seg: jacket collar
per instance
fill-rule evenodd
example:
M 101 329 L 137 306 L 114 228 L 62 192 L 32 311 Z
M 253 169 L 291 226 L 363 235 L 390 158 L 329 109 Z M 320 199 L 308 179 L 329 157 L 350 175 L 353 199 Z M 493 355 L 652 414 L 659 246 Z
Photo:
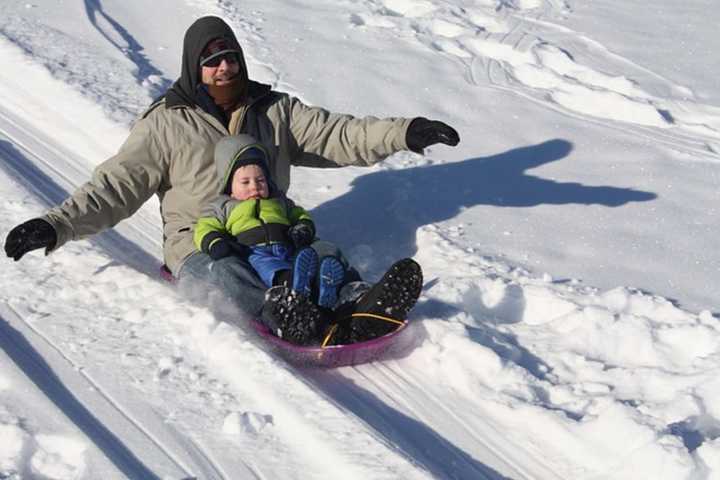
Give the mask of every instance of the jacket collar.
M 208 94 L 200 88 L 193 99 L 184 94 L 182 90 L 171 88 L 165 93 L 165 102 L 166 108 L 180 108 L 187 107 L 191 108 L 197 105 L 207 112 L 214 115 L 214 112 L 209 110 L 213 107 L 217 108 Z M 250 80 L 249 82 L 247 106 L 255 103 L 270 94 L 271 90 L 271 86 Z M 208 105 L 208 101 L 212 106 Z

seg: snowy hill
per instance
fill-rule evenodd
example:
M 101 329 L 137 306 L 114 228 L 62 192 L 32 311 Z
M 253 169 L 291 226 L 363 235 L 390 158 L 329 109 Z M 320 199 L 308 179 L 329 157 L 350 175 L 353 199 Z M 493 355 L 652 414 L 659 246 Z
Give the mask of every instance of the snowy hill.
M 441 118 L 460 130 L 459 147 L 433 146 L 422 156 L 403 152 L 372 168 L 294 169 L 290 195 L 313 212 L 323 236 L 337 242 L 366 277 L 374 281 L 394 259 L 412 255 L 423 267 L 427 284 L 413 316 L 414 349 L 387 361 L 332 370 L 297 369 L 272 356 L 253 334 L 232 328 L 158 279 L 162 233 L 156 199 L 109 233 L 67 246 L 47 257 L 35 251 L 16 263 L 5 258 L 0 279 L 0 479 L 235 479 L 240 478 L 447 479 L 720 479 L 720 311 L 718 229 L 720 190 L 720 96 L 716 28 L 720 15 L 710 1 L 456 0 L 155 1 L 38 1 L 0 4 L 0 235 L 62 200 L 89 177 L 93 167 L 115 152 L 136 116 L 178 76 L 184 29 L 203 13 L 222 16 L 233 27 L 247 55 L 251 76 L 318 106 L 358 115 Z

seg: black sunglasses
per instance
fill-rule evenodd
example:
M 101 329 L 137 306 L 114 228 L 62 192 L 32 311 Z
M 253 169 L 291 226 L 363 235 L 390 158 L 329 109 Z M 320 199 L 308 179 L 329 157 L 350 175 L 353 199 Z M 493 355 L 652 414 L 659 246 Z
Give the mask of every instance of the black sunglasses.
M 201 60 L 200 65 L 204 67 L 216 68 L 225 60 L 229 64 L 235 64 L 239 63 L 238 54 L 236 51 L 226 51 L 224 52 L 218 52 L 206 58 Z

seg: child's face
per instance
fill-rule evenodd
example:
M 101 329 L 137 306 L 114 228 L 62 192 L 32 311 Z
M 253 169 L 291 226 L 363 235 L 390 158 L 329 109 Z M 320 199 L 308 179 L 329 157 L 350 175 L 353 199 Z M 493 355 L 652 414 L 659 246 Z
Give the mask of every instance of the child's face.
M 231 186 L 231 197 L 238 200 L 242 200 L 264 198 L 268 198 L 269 194 L 269 188 L 263 170 L 257 165 L 248 165 L 238 168 L 234 173 Z

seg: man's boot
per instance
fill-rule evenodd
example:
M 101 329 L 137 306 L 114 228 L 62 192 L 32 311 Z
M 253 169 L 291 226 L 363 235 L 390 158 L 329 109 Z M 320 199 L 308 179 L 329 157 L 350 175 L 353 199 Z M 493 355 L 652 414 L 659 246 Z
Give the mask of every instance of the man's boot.
M 291 343 L 299 345 L 308 345 L 317 344 L 320 340 L 320 332 L 325 329 L 327 322 L 326 314 L 313 303 L 308 296 L 299 293 L 285 286 L 273 287 L 267 291 L 262 311 L 262 322 L 277 336 Z
M 407 258 L 394 263 L 378 283 L 373 286 L 355 302 L 342 305 L 337 308 L 335 317 L 338 324 L 329 344 L 347 344 L 370 340 L 394 331 L 406 319 L 409 312 L 414 306 L 421 293 L 423 282 L 422 270 L 419 264 L 411 259 Z

